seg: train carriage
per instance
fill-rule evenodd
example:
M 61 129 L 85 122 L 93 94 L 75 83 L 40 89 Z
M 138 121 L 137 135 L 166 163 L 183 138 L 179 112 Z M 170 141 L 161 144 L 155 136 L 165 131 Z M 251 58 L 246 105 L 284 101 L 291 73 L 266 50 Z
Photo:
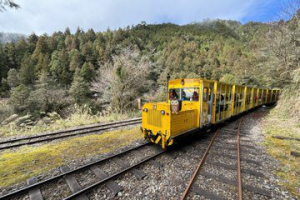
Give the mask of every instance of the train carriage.
M 215 112 L 212 113 L 213 119 L 212 124 L 214 124 L 223 121 L 229 117 L 231 116 L 232 109 L 233 93 L 233 89 L 232 85 L 224 83 L 219 82 L 215 82 L 215 92 L 214 92 L 216 95 L 215 102 L 213 105 L 214 108 L 213 109 Z
M 254 94 L 254 88 L 248 87 L 248 85 L 245 89 L 245 110 L 249 110 L 253 107 L 252 98 Z
M 262 104 L 266 104 L 267 102 L 267 90 L 266 89 L 262 89 Z
M 274 90 L 268 90 L 245 86 L 228 84 L 216 81 L 201 79 L 176 79 L 168 82 L 168 90 L 166 102 L 156 102 L 143 104 L 142 113 L 142 125 L 141 130 L 145 139 L 157 144 L 159 144 L 164 148 L 173 144 L 175 139 L 188 133 L 209 127 L 212 125 L 216 124 L 263 104 L 274 102 L 278 99 L 278 92 Z

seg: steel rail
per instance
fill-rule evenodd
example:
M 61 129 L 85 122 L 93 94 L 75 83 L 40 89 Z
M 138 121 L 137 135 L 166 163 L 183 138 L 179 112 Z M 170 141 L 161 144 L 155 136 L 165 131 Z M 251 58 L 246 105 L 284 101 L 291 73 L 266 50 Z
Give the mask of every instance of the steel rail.
M 202 158 L 193 174 L 191 179 L 190 180 L 188 185 L 180 199 L 182 200 L 186 199 L 187 196 L 196 177 L 204 163 L 211 147 L 214 142 L 216 137 L 219 133 L 219 128 L 215 133 L 208 146 Z
M 149 142 L 144 144 L 143 144 L 126 150 L 120 153 L 111 155 L 111 156 L 106 157 L 91 163 L 86 164 L 80 167 L 73 170 L 71 170 L 65 173 L 62 173 L 58 175 L 53 177 L 36 183 L 31 185 L 12 192 L 4 195 L 0 197 L 0 200 L 5 199 L 11 198 L 17 196 L 24 194 L 30 190 L 34 188 L 39 187 L 42 185 L 52 182 L 64 177 L 66 175 L 81 171 L 86 169 L 94 165 L 96 165 L 108 160 L 109 160 L 118 156 L 120 156 L 131 151 L 136 150 L 150 144 Z
M 239 122 L 238 126 L 237 135 L 237 182 L 238 196 L 238 200 L 242 200 L 242 183 L 241 172 L 240 151 L 240 128 L 242 120 L 242 118 Z
M 98 131 L 106 130 L 112 128 L 116 128 L 118 127 L 132 125 L 140 123 L 142 121 L 139 119 L 134 119 L 136 120 L 127 121 L 123 121 L 106 124 L 103 124 L 91 127 L 82 127 L 78 129 L 73 129 L 57 132 L 53 132 L 48 134 L 33 136 L 11 140 L 0 142 L 0 145 L 11 143 L 15 143 L 18 144 L 13 144 L 5 146 L 0 147 L 0 150 L 4 150 L 7 149 L 21 146 L 31 144 L 54 140 L 78 135 L 86 134 Z M 24 142 L 21 141 L 31 140 L 32 139 L 37 139 L 39 140 L 37 140 Z M 58 135 L 60 134 L 64 134 L 67 133 L 66 135 Z M 79 130 L 81 132 L 75 132 Z M 42 138 L 41 140 L 37 138 Z M 50 137 L 50 136 L 54 136 L 55 137 Z M 16 142 L 22 142 L 20 143 Z
M 204 164 L 207 156 L 211 147 L 213 144 L 217 135 L 218 135 L 220 129 L 218 129 L 215 133 L 208 146 L 204 154 L 192 176 L 187 187 L 184 192 L 180 199 L 182 200 L 186 199 L 193 184 L 197 176 L 197 175 Z M 242 200 L 242 184 L 241 173 L 240 154 L 240 147 L 239 143 L 240 139 L 239 136 L 240 132 L 240 128 L 242 120 L 243 119 L 240 119 L 238 124 L 237 135 L 237 181 L 238 199 L 241 200 Z
M 142 164 L 164 153 L 166 151 L 165 150 L 158 152 L 153 155 L 149 156 L 141 161 L 120 171 L 104 179 L 93 184 L 92 185 L 85 188 L 63 199 L 65 200 L 69 200 L 79 196 L 80 195 L 85 194 L 96 187 L 112 179 L 117 177 L 117 176 L 121 175 L 130 170 L 137 167 Z

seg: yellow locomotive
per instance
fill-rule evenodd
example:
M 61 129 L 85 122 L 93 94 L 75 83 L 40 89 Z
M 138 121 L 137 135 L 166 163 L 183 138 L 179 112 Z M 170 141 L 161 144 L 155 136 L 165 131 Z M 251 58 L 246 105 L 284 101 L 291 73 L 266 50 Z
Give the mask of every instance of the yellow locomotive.
M 176 79 L 168 82 L 168 96 L 166 102 L 150 103 L 143 104 L 142 113 L 142 125 L 141 130 L 144 138 L 149 141 L 160 145 L 164 149 L 174 143 L 174 139 L 178 137 L 210 126 L 221 122 L 239 114 L 261 105 L 277 102 L 279 95 L 279 90 L 273 90 L 250 87 L 223 83 L 216 81 L 200 79 Z

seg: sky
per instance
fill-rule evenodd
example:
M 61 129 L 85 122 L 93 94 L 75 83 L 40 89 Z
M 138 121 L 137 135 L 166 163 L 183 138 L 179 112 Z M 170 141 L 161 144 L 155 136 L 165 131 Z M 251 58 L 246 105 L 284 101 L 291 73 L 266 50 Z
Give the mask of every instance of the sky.
M 161 23 L 173 23 L 181 25 L 206 19 L 227 19 L 236 20 L 245 23 L 251 21 L 268 22 L 278 20 L 278 14 L 282 5 L 285 0 L 84 0 L 13 0 L 22 7 L 18 10 L 10 9 L 0 13 L 0 32 L 9 32 L 26 34 L 28 35 L 32 33 L 41 34 L 45 33 L 50 34 L 56 31 L 64 31 L 68 26 L 73 34 L 79 26 L 84 30 L 92 28 L 96 31 L 104 31 L 108 28 L 112 29 L 123 28 L 127 26 L 135 25 L 145 20 L 148 24 Z

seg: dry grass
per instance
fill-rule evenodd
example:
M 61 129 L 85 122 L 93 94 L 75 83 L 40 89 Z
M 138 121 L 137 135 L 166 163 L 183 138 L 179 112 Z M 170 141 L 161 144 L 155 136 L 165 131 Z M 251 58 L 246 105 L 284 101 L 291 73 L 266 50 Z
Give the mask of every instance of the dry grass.
M 0 123 L 8 117 L 14 113 L 12 107 L 8 105 L 8 99 L 0 99 Z
M 22 147 L 13 152 L 7 150 L 0 153 L 0 187 L 4 187 L 24 181 L 29 178 L 48 171 L 54 168 L 65 164 L 73 160 L 91 158 L 97 155 L 113 151 L 130 144 L 136 140 L 143 139 L 138 128 L 134 128 L 132 129 L 111 131 L 100 135 L 92 135 L 68 139 L 54 143 L 42 145 L 38 147 Z
M 286 186 L 289 191 L 297 198 L 300 198 L 300 158 L 294 157 L 290 155 L 291 150 L 292 151 L 300 152 L 300 145 L 299 141 L 291 140 L 283 140 L 272 138 L 273 135 L 276 135 L 289 137 L 300 138 L 300 122 L 292 118 L 283 117 L 279 111 L 279 109 L 274 109 L 270 114 L 264 121 L 265 144 L 267 148 L 269 153 L 278 160 L 280 161 L 282 167 L 276 172 L 279 177 L 283 180 L 282 184 Z
M 65 119 L 58 119 L 53 123 L 49 125 L 40 125 L 30 126 L 22 128 L 15 126 L 17 125 L 11 124 L 6 126 L 0 127 L 0 139 L 3 138 L 17 136 L 33 135 L 38 133 L 47 132 L 65 129 L 67 128 L 85 125 L 106 122 L 114 121 L 123 120 L 140 116 L 140 112 L 134 112 L 123 114 L 118 114 L 114 113 L 110 114 L 103 114 L 91 115 L 88 108 L 82 107 L 81 108 L 77 107 L 76 112 L 69 117 Z

